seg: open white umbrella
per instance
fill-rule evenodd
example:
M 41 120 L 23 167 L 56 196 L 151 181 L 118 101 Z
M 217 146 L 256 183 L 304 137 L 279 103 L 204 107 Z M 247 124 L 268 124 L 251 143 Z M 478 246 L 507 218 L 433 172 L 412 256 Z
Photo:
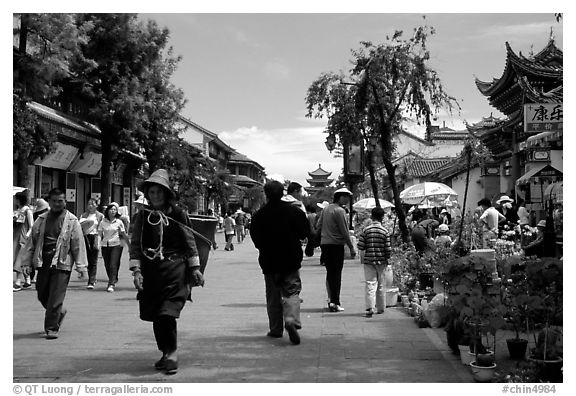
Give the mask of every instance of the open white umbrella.
M 13 196 L 20 192 L 25 191 L 26 189 L 26 188 L 15 186 L 13 186 Z
M 446 201 L 456 201 L 458 194 L 451 188 L 443 183 L 431 182 L 426 182 L 414 185 L 407 188 L 400 193 L 400 198 L 403 203 L 411 205 L 416 205 L 423 204 L 427 206 L 433 205 L 434 206 L 446 206 Z
M 361 210 L 362 209 L 366 210 L 370 209 L 370 210 L 376 207 L 376 202 L 374 198 L 365 198 L 360 200 L 353 204 L 353 208 L 357 210 Z M 384 208 L 394 207 L 394 206 L 391 202 L 381 199 L 379 199 L 379 201 L 381 208 L 386 209 Z

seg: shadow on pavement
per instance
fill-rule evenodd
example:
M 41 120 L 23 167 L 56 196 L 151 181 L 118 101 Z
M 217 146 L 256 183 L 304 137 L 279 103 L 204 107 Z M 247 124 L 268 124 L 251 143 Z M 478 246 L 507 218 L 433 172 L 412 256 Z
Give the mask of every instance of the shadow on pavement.
M 221 304 L 220 306 L 224 307 L 237 308 L 251 308 L 262 307 L 266 307 L 266 304 L 246 303 L 234 303 L 230 304 Z
M 37 331 L 37 332 L 28 333 L 16 334 L 13 335 L 13 340 L 30 339 L 37 339 L 44 338 L 45 334 L 42 332 Z

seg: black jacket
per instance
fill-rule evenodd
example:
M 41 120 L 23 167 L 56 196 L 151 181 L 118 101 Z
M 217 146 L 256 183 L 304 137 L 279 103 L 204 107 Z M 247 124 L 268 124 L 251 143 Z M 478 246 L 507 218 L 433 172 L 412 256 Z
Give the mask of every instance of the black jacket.
M 291 204 L 280 201 L 269 202 L 253 215 L 251 222 L 250 235 L 255 246 L 259 251 L 259 263 L 264 274 L 287 273 L 300 269 L 303 256 L 301 241 L 310 235 L 310 227 L 305 212 Z

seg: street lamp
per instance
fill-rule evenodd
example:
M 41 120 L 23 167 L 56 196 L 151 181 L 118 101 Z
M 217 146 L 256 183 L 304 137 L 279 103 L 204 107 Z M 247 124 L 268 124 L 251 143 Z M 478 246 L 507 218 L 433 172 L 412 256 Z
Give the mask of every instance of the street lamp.
M 325 144 L 327 149 L 331 152 L 335 149 L 336 145 L 336 139 L 334 135 L 330 134 L 326 139 Z

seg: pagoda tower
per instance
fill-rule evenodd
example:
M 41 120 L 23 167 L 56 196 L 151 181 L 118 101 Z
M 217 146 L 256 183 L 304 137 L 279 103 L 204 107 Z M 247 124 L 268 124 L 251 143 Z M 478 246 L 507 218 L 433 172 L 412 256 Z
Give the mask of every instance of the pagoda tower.
M 318 168 L 313 171 L 308 173 L 311 178 L 306 180 L 311 186 L 305 189 L 311 193 L 314 193 L 328 187 L 334 180 L 329 178 L 332 172 L 328 172 L 321 168 L 321 164 L 319 164 Z

